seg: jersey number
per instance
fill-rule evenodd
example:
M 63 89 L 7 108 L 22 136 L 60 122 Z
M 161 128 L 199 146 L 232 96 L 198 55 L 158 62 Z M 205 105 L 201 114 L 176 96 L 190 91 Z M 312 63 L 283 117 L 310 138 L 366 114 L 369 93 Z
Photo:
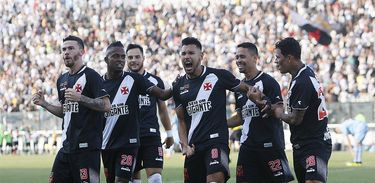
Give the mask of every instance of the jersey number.
M 327 110 L 326 103 L 322 88 L 320 84 L 316 78 L 314 77 L 310 77 L 310 78 L 315 89 L 317 93 L 318 98 L 321 100 L 320 104 L 318 108 L 318 119 L 319 121 L 324 119 L 324 118 L 328 116 Z

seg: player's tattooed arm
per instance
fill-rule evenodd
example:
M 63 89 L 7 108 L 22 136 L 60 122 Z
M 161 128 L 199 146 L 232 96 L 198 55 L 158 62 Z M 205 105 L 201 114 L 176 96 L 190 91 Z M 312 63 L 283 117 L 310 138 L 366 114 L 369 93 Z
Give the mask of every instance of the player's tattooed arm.
M 167 89 L 162 89 L 156 86 L 152 87 L 150 92 L 148 92 L 155 96 L 162 100 L 167 100 L 172 97 L 173 93 L 173 87 L 175 87 L 178 82 L 181 78 L 181 77 L 179 74 L 175 79 L 172 84 L 172 87 L 168 87 Z
M 85 96 L 83 95 L 81 95 L 80 100 L 79 102 L 89 108 L 98 111 L 105 112 L 109 112 L 111 108 L 111 106 L 109 98 L 107 96 L 103 98 L 97 98 L 93 99 Z
M 166 89 L 162 89 L 157 86 L 155 86 L 150 89 L 150 95 L 151 93 L 154 97 L 155 96 L 160 99 L 165 101 L 166 100 L 172 97 L 172 89 L 170 88 Z
M 63 113 L 63 109 L 61 105 L 62 104 L 55 105 L 47 102 L 44 97 L 44 93 L 42 91 L 38 91 L 38 92 L 34 94 L 32 99 L 34 104 L 38 105 L 42 107 L 48 111 L 56 116 L 60 117 L 61 119 L 64 115 Z
M 111 107 L 110 101 L 108 96 L 107 96 L 100 98 L 95 98 L 95 99 L 85 96 L 71 88 L 67 88 L 65 92 L 65 100 L 74 102 L 78 102 L 83 105 L 93 110 L 104 112 L 109 112 Z
M 282 105 L 272 105 L 272 107 L 273 115 L 277 118 L 278 118 L 287 123 L 291 125 L 297 125 L 301 124 L 306 110 L 304 109 L 293 109 L 291 113 L 284 113 L 284 110 Z

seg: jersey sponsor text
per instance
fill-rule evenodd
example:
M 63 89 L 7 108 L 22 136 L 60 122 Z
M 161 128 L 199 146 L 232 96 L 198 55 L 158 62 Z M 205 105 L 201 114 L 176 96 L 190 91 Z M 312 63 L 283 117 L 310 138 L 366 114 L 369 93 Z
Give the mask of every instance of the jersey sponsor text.
M 259 108 L 255 105 L 246 105 L 242 107 L 242 112 L 241 110 L 242 116 L 243 118 L 252 117 L 256 117 L 260 116 Z
M 139 98 L 139 104 L 140 108 L 142 106 L 150 106 L 151 104 L 151 103 L 150 99 L 148 95 L 146 96 L 144 96 L 140 95 Z
M 106 112 L 104 115 L 105 119 L 106 118 L 113 116 L 120 115 L 125 115 L 129 114 L 128 105 L 123 104 L 125 103 L 120 103 L 118 104 L 112 104 L 111 110 L 110 112 Z
M 195 113 L 200 112 L 206 112 L 210 110 L 212 108 L 211 101 L 205 100 L 207 99 L 201 99 L 203 100 L 193 101 L 188 102 L 188 106 L 186 108 L 188 115 L 191 116 Z
M 63 104 L 63 112 L 66 113 L 70 112 L 74 113 L 78 113 L 79 111 L 79 106 L 78 102 L 67 102 Z

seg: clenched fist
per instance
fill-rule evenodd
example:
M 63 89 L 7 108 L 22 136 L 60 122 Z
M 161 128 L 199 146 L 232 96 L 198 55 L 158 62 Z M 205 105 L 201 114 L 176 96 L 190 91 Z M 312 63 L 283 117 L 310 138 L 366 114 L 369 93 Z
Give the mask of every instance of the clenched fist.
M 43 106 L 46 102 L 44 97 L 44 93 L 40 90 L 36 92 L 33 96 L 32 100 L 35 105 Z

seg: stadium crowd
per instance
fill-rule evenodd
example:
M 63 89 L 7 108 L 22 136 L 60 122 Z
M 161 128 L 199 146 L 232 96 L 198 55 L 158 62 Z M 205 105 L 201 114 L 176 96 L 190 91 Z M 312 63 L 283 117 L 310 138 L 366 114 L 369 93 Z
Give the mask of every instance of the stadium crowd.
M 103 75 L 107 67 L 103 60 L 103 51 L 110 42 L 118 40 L 125 44 L 136 43 L 143 45 L 146 51 L 146 68 L 170 83 L 182 70 L 179 59 L 179 45 L 182 38 L 193 35 L 202 41 L 205 53 L 204 64 L 213 67 L 227 69 L 240 76 L 233 61 L 236 46 L 239 42 L 248 41 L 255 43 L 260 51 L 260 69 L 274 76 L 280 84 L 284 93 L 288 90 L 289 76 L 283 76 L 275 69 L 273 61 L 273 46 L 276 41 L 288 36 L 293 36 L 299 40 L 303 50 L 302 59 L 315 70 L 325 89 L 328 102 L 371 101 L 375 95 L 375 33 L 374 29 L 375 21 L 374 0 L 334 0 L 276 1 L 260 0 L 192 1 L 184 0 L 159 2 L 136 0 L 130 1 L 68 0 L 53 1 L 23 0 L 3 0 L 0 13 L 0 112 L 32 111 L 37 109 L 31 102 L 31 96 L 41 87 L 48 96 L 47 100 L 57 100 L 56 88 L 55 84 L 57 77 L 56 73 L 62 73 L 65 69 L 59 50 L 63 38 L 70 34 L 76 35 L 85 39 L 86 46 L 85 63 Z M 307 19 L 318 14 L 330 23 L 340 24 L 344 32 L 330 31 L 332 42 L 327 46 L 320 45 L 296 25 L 292 24 L 285 11 L 285 5 Z

